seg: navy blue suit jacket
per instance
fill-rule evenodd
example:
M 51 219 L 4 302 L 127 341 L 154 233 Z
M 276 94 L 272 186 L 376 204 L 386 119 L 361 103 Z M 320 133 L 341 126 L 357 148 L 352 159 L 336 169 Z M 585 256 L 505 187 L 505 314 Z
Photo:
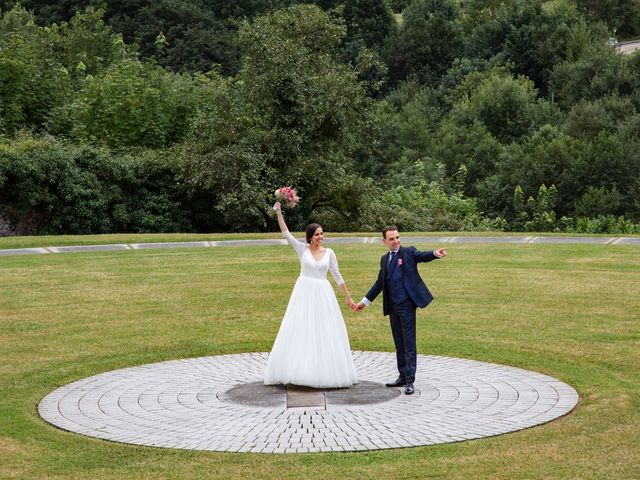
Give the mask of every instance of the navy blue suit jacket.
M 400 247 L 394 260 L 396 264 L 394 268 L 402 268 L 402 282 L 409 296 L 416 306 L 424 308 L 433 300 L 433 296 L 420 276 L 416 265 L 421 262 L 428 262 L 439 258 L 431 251 L 418 251 L 414 246 L 409 247 Z M 381 257 L 379 274 L 376 281 L 365 297 L 372 302 L 382 291 L 383 295 L 383 315 L 389 315 L 391 308 L 391 299 L 388 291 L 387 278 L 387 273 L 389 253 L 387 253 Z

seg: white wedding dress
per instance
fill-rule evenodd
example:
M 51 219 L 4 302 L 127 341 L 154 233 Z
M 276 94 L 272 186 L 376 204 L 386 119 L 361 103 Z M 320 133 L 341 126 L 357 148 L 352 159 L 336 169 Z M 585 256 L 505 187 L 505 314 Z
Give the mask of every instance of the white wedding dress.
M 329 269 L 338 285 L 344 283 L 338 269 L 336 257 L 333 251 L 327 248 L 321 260 L 315 260 L 307 244 L 298 241 L 287 231 L 284 235 L 289 244 L 294 248 L 300 259 L 301 271 L 293 290 L 282 322 L 267 363 L 264 380 L 264 384 L 290 384 L 320 388 L 348 387 L 358 382 L 344 320 L 333 289 L 326 277 Z

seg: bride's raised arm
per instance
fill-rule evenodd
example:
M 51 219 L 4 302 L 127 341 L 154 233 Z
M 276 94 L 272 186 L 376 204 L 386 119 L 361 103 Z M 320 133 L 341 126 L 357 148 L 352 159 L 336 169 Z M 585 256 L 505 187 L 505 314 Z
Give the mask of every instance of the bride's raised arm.
M 275 210 L 279 226 L 280 229 L 282 233 L 288 232 L 288 228 L 286 224 L 283 216 L 280 202 L 276 202 L 273 206 L 274 211 Z
M 287 241 L 294 249 L 299 256 L 301 256 L 307 247 L 304 243 L 300 242 L 293 237 L 290 233 L 286 224 L 282 213 L 281 206 L 280 202 L 276 202 L 273 207 L 276 213 L 277 218 L 280 230 Z

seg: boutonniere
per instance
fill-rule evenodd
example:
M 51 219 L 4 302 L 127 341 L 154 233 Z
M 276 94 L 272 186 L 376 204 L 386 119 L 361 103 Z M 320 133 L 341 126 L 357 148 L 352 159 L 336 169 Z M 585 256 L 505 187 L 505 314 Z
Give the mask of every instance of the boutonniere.
M 402 266 L 403 265 L 403 261 L 402 258 L 399 258 L 397 264 L 398 262 L 398 266 Z

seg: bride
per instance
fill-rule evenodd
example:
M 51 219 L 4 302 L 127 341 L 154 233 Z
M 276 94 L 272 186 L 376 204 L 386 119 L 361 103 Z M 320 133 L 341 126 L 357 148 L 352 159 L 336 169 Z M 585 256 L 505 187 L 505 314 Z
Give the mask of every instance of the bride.
M 354 303 L 340 274 L 335 254 L 331 249 L 323 247 L 324 233 L 321 226 L 317 224 L 310 224 L 306 230 L 306 244 L 298 241 L 290 234 L 283 217 L 280 202 L 274 205 L 280 229 L 287 241 L 295 250 L 300 260 L 301 270 L 293 290 L 282 322 L 267 363 L 264 384 L 290 384 L 320 388 L 348 387 L 358 382 L 345 325 L 335 294 L 326 276 L 329 269 L 345 296 L 348 307 L 353 307 Z

